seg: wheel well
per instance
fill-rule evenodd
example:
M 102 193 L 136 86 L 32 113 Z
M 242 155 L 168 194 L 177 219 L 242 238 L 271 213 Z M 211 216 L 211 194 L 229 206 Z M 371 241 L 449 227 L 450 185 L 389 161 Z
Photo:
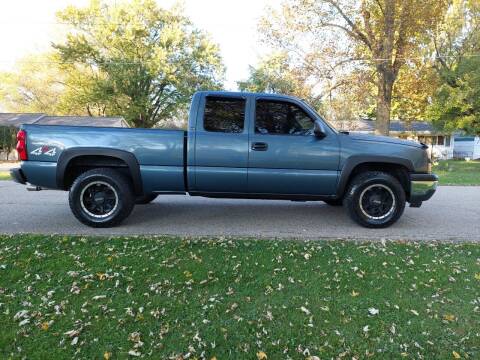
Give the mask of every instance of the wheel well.
M 376 162 L 374 163 L 363 163 L 356 166 L 352 171 L 349 177 L 347 187 L 355 176 L 363 172 L 370 171 L 379 171 L 387 173 L 395 177 L 399 181 L 403 188 L 405 192 L 407 200 L 409 199 L 410 191 L 410 183 L 409 170 L 405 166 L 398 164 Z
M 127 163 L 123 160 L 112 156 L 94 155 L 82 155 L 73 158 L 69 161 L 65 169 L 63 180 L 64 189 L 69 189 L 78 176 L 86 171 L 96 168 L 114 168 L 121 172 L 131 180 L 132 180 L 130 170 Z

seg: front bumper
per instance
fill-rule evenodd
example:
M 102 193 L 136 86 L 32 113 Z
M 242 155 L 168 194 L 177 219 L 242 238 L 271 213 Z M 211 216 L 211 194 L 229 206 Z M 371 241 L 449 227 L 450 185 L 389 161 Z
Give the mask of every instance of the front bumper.
M 420 206 L 422 202 L 427 200 L 431 198 L 435 192 L 438 185 L 438 177 L 434 174 L 411 174 L 410 177 L 410 197 L 409 201 L 412 206 Z
M 10 170 L 10 174 L 13 180 L 18 183 L 23 184 L 25 185 L 27 181 L 25 176 L 21 168 L 15 168 Z

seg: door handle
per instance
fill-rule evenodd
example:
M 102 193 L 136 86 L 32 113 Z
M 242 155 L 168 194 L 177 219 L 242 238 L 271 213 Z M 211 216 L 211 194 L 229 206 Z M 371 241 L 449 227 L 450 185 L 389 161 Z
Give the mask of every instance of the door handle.
M 268 145 L 267 143 L 259 142 L 254 142 L 256 143 L 252 143 L 251 149 L 255 151 L 266 151 L 268 149 Z

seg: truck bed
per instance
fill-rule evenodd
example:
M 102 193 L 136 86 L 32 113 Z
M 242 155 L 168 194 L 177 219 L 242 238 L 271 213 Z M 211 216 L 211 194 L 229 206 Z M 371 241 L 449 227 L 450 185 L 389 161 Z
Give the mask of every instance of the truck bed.
M 52 181 L 55 177 L 57 162 L 65 150 L 96 147 L 107 149 L 122 150 L 134 154 L 141 168 L 143 186 L 146 191 L 160 189 L 167 191 L 184 191 L 184 140 L 186 136 L 185 131 L 179 130 L 87 127 L 77 126 L 62 126 L 24 125 L 23 129 L 27 132 L 27 148 L 29 161 L 24 162 L 22 168 L 27 178 L 37 185 L 47 187 L 57 187 Z

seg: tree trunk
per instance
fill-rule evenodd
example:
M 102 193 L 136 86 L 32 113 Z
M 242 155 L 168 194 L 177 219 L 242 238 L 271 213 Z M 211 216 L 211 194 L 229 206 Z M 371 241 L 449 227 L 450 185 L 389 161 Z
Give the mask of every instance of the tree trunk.
M 382 72 L 378 72 L 378 82 L 377 87 L 378 91 L 377 95 L 376 124 L 376 129 L 375 134 L 389 136 L 391 106 L 394 78 L 394 76 L 388 73 Z

